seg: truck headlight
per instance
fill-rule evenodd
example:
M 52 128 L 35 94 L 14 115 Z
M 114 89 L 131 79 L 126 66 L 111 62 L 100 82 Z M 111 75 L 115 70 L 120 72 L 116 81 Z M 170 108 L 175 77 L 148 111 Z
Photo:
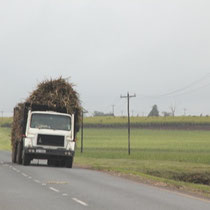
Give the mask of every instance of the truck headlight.
M 24 146 L 27 147 L 32 147 L 33 146 L 32 141 L 32 139 L 30 138 L 25 138 L 24 141 Z
M 70 136 L 66 136 L 66 141 L 69 142 L 71 141 L 71 137 Z

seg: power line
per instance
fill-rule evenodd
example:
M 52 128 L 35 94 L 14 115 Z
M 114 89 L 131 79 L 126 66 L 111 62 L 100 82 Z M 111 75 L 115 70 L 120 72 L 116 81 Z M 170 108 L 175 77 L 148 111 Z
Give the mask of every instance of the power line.
M 186 94 L 186 92 L 184 91 L 190 92 L 195 91 L 195 90 L 203 88 L 209 85 L 210 83 L 209 83 L 206 85 L 192 89 L 191 88 L 196 85 L 197 85 L 208 78 L 209 78 L 210 74 L 210 73 L 207 73 L 207 74 L 196 80 L 185 86 L 181 88 L 176 89 L 172 91 L 168 92 L 158 95 L 151 95 L 137 94 L 140 96 L 146 98 L 157 98 L 169 96 L 179 95 Z
M 192 92 L 196 91 L 200 89 L 202 89 L 209 86 L 210 84 L 209 82 L 208 84 L 195 88 L 187 91 L 178 93 L 173 96 L 176 96 L 188 94 Z
M 207 74 L 197 80 L 194 81 L 186 86 L 175 90 L 161 95 L 159 97 L 165 96 L 172 95 L 176 93 L 178 93 L 190 88 L 206 79 L 206 78 L 210 76 L 210 73 L 207 73 Z

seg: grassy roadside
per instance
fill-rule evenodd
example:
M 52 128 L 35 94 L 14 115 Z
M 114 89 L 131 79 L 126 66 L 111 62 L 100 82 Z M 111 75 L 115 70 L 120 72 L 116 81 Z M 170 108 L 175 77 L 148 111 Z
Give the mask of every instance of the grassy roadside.
M 4 118 L 0 118 L 0 127 L 5 124 L 11 124 L 12 122 L 12 117 L 2 117 Z
M 169 176 L 166 178 L 168 176 L 161 176 L 164 172 L 168 173 L 168 170 L 164 170 L 163 165 L 167 166 L 167 163 L 156 163 L 152 161 L 143 162 L 139 161 L 137 162 L 127 161 L 121 161 L 115 160 L 113 164 L 113 162 L 106 159 L 102 159 L 98 160 L 89 158 L 83 158 L 76 156 L 75 161 L 75 165 L 86 168 L 107 172 L 117 176 L 124 177 L 135 181 L 152 185 L 169 189 L 176 190 L 196 195 L 200 195 L 202 197 L 206 197 L 210 199 L 210 185 L 198 184 L 176 180 Z M 184 171 L 186 169 L 178 164 L 177 169 L 181 174 L 185 171 L 186 175 L 190 175 L 192 170 Z M 154 170 L 153 165 L 158 165 L 155 174 L 150 175 L 151 171 L 148 172 L 145 168 L 152 168 L 152 172 Z M 206 165 L 203 165 L 204 170 L 206 170 Z M 129 166 L 133 164 L 137 164 L 132 167 Z M 168 163 L 170 166 L 172 165 Z M 158 172 L 158 176 L 156 176 L 157 174 Z M 197 168 L 199 171 L 198 167 Z
M 151 183 L 160 186 L 168 186 L 177 189 L 204 194 L 210 198 L 210 131 L 196 131 L 144 130 L 132 130 L 131 141 L 131 155 L 127 156 L 127 131 L 120 129 L 85 129 L 84 146 L 84 153 L 80 154 L 80 141 L 78 141 L 75 162 L 77 165 L 92 168 L 98 170 L 107 171 L 122 176 L 128 176 L 133 179 Z
M 8 128 L 1 128 L 0 126 L 0 150 L 11 150 L 10 137 L 10 129 Z

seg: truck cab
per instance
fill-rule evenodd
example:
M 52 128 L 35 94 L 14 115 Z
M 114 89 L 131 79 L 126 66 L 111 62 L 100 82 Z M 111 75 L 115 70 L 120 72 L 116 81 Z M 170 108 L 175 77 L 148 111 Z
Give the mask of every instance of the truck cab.
M 23 144 L 22 161 L 24 165 L 28 165 L 32 159 L 48 159 L 48 165 L 63 165 L 67 166 L 72 167 L 73 158 L 75 149 L 74 128 L 74 115 L 71 115 L 57 112 L 49 111 L 33 111 L 29 110 L 28 113 L 27 121 L 26 125 L 25 134 L 23 137 Z
M 15 139 L 12 145 L 12 162 L 25 165 L 29 165 L 33 159 L 46 159 L 49 166 L 64 166 L 70 168 L 72 168 L 75 150 L 76 138 L 76 132 L 78 132 L 78 125 L 75 117 L 77 113 L 73 114 L 68 114 L 66 109 L 58 107 L 49 107 L 45 105 L 41 105 L 25 103 L 22 107 L 14 109 L 14 119 L 22 119 L 18 124 L 16 120 L 16 122 L 12 132 Z

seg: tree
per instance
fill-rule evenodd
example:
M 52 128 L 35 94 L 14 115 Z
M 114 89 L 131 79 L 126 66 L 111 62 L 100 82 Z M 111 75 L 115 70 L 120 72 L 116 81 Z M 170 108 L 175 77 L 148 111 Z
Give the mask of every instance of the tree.
M 104 113 L 99 111 L 94 111 L 93 116 L 104 116 Z
M 106 113 L 98 111 L 94 111 L 93 116 L 114 116 L 114 114 L 112 113 Z
M 157 118 L 159 115 L 159 113 L 157 105 L 153 105 L 152 109 L 148 115 L 148 117 L 156 116 Z

